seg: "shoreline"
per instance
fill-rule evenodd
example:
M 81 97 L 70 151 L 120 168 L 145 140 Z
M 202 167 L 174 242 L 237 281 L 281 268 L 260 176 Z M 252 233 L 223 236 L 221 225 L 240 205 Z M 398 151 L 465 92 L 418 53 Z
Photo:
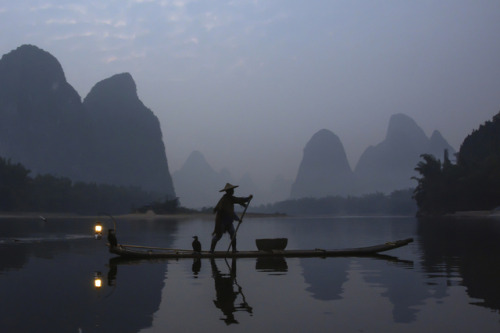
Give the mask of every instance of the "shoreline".
M 478 217 L 485 218 L 490 218 L 500 217 L 500 211 L 494 210 L 490 210 L 492 211 L 461 211 L 449 214 L 442 215 L 444 216 L 442 217 L 447 217 L 466 218 L 480 218 Z
M 109 218 L 109 215 L 105 214 L 97 215 L 82 215 L 71 213 L 56 213 L 34 212 L 0 212 L 0 219 L 38 219 L 42 220 L 53 219 L 63 219 L 67 218 L 76 219 L 98 219 Z M 192 218 L 211 219 L 215 218 L 215 214 L 205 213 L 191 213 L 169 214 L 156 214 L 152 212 L 148 212 L 146 213 L 131 213 L 127 214 L 111 215 L 114 219 L 188 219 Z M 272 214 L 250 213 L 246 213 L 244 217 L 251 218 L 280 217 L 285 217 L 288 215 L 282 214 Z
M 67 218 L 76 219 L 98 219 L 109 218 L 109 215 L 105 214 L 97 215 L 81 215 L 74 213 L 57 213 L 35 212 L 0 212 L 0 219 L 38 219 L 42 220 L 53 219 L 63 219 Z M 133 213 L 114 215 L 111 216 L 116 219 L 191 219 L 196 218 L 213 220 L 216 215 L 209 213 L 190 213 L 168 214 L 156 214 L 150 211 L 145 213 Z M 459 218 L 500 218 L 500 211 L 496 210 L 489 211 L 463 211 L 437 216 L 426 216 L 432 218 L 432 217 Z M 271 214 L 265 213 L 246 213 L 245 217 L 250 218 L 291 217 L 294 215 L 290 215 L 278 213 Z M 338 216 L 333 215 L 327 217 L 373 217 L 370 215 L 364 216 L 354 215 L 344 216 L 346 215 Z M 387 217 L 399 217 L 395 215 Z

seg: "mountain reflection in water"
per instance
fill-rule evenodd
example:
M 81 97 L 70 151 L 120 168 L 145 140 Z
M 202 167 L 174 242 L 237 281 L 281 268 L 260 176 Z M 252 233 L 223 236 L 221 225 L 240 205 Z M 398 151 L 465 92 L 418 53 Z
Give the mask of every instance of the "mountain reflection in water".
M 81 219 L 49 221 L 21 220 L 2 220 L 0 224 L 0 332 L 145 332 L 219 330 L 229 325 L 235 331 L 273 330 L 282 331 L 382 331 L 386 332 L 438 330 L 495 332 L 499 330 L 500 290 L 498 283 L 500 272 L 497 263 L 500 258 L 500 221 L 495 219 L 473 220 L 456 220 L 438 219 L 428 220 L 379 218 L 363 219 L 314 219 L 283 218 L 279 219 L 249 219 L 243 224 L 239 234 L 239 247 L 251 250 L 255 239 L 264 236 L 289 238 L 289 248 L 300 248 L 361 246 L 410 237 L 415 239 L 414 243 L 379 256 L 338 258 L 246 258 L 230 260 L 219 259 L 159 260 L 123 260 L 108 253 L 103 241 L 92 239 L 92 220 Z M 157 220 L 118 220 L 118 241 L 134 244 L 180 248 L 188 248 L 194 234 L 198 234 L 203 244 L 209 244 L 212 221 L 194 220 Z M 98 289 L 93 284 L 95 272 L 101 272 L 102 286 Z
M 422 255 L 422 266 L 427 276 L 438 276 L 446 279 L 446 287 L 459 283 L 467 288 L 467 294 L 472 298 L 477 299 L 473 304 L 488 308 L 496 311 L 500 311 L 500 267 L 499 263 L 500 251 L 500 219 L 460 219 L 443 218 L 439 219 L 421 219 L 418 224 L 418 233 L 421 239 L 420 243 Z M 441 289 L 440 294 L 444 295 L 445 291 Z

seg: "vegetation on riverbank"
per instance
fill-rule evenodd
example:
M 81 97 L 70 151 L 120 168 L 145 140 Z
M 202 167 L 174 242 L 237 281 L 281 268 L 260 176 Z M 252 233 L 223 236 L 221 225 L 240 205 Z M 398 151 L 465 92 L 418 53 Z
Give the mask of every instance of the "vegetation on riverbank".
M 67 178 L 56 177 L 51 175 L 38 175 L 34 177 L 29 176 L 30 171 L 20 164 L 15 164 L 6 159 L 0 158 L 0 212 L 34 212 L 57 213 L 88 215 L 98 215 L 102 212 L 113 214 L 122 214 L 133 213 L 144 214 L 149 211 L 155 214 L 212 214 L 213 207 L 208 207 L 198 210 L 181 207 L 177 198 L 162 198 L 157 194 L 143 191 L 136 187 L 125 187 L 78 182 L 74 182 Z M 309 198 L 283 201 L 277 203 L 252 207 L 249 212 L 257 214 L 290 215 L 414 215 L 416 211 L 416 204 L 411 198 L 411 190 L 394 191 L 389 195 L 377 193 L 360 197 L 329 197 L 318 199 Z
M 395 191 L 390 194 L 379 193 L 369 194 L 358 197 L 348 196 L 349 197 L 336 196 L 332 196 L 321 198 L 307 198 L 288 200 L 283 201 L 272 204 L 258 206 L 253 211 L 264 213 L 284 213 L 292 215 L 363 215 L 367 216 L 394 215 L 398 215 L 410 216 L 415 215 L 417 208 L 415 201 L 412 198 L 412 189 Z
M 500 206 L 500 112 L 493 119 L 480 126 L 478 130 L 473 131 L 463 142 L 457 155 L 456 163 L 452 163 L 446 152 L 443 161 L 429 154 L 422 155 L 423 161 L 419 162 L 415 170 L 419 172 L 421 176 L 416 178 L 418 184 L 414 192 L 414 197 L 418 206 L 418 215 L 439 215 L 453 213 L 459 211 L 488 211 Z
M 137 187 L 116 186 L 92 183 L 74 182 L 68 178 L 45 175 L 30 176 L 30 171 L 22 165 L 0 157 L 0 212 L 26 212 L 35 211 L 65 213 L 72 213 L 90 215 L 107 212 L 112 214 L 130 212 L 139 207 L 159 200 L 160 195 L 144 191 Z M 166 200 L 177 200 L 167 198 Z

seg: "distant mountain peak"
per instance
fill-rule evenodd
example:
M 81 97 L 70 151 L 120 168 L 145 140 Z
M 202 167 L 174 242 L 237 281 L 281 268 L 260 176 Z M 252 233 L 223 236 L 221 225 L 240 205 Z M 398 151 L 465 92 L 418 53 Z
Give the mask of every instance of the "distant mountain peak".
M 118 113 L 122 114 L 126 113 L 126 110 L 134 110 L 145 109 L 137 94 L 136 85 L 132 77 L 129 73 L 120 73 L 122 74 L 117 74 L 103 80 L 94 85 L 84 100 L 84 104 L 88 105 L 105 100 L 116 106 L 105 111 L 109 113 Z
M 172 177 L 175 185 L 176 193 L 180 199 L 181 204 L 186 207 L 195 208 L 207 207 L 216 204 L 220 195 L 219 190 L 227 182 L 231 181 L 229 173 L 226 169 L 218 173 L 210 166 L 205 157 L 200 151 L 192 151 L 180 169 L 172 173 Z
M 56 78 L 63 81 L 66 81 L 63 69 L 60 63 L 53 55 L 36 46 L 28 44 L 25 44 L 10 52 L 3 55 L 1 60 L 8 66 L 13 67 L 20 72 L 21 75 L 39 76 L 43 78 Z
M 454 148 L 449 144 L 438 130 L 435 130 L 432 134 L 429 140 L 429 147 L 428 152 L 432 154 L 437 158 L 443 160 L 444 156 L 444 151 L 447 150 L 450 156 L 454 155 L 456 152 Z
M 291 189 L 291 198 L 310 197 L 322 197 L 330 195 L 349 194 L 349 190 L 353 187 L 353 174 L 348 162 L 344 148 L 338 136 L 326 129 L 322 129 L 315 133 L 307 143 L 304 149 L 303 156 L 297 175 L 296 179 Z
M 332 137 L 337 137 L 333 132 L 327 129 L 322 129 L 318 131 L 312 136 L 311 140 L 316 138 L 320 138 L 325 137 L 323 138 Z
M 321 129 L 313 135 L 306 145 L 304 149 L 304 154 L 313 155 L 311 156 L 320 157 L 318 150 L 321 151 L 324 149 L 334 149 L 338 150 L 341 155 L 346 156 L 345 151 L 341 142 L 338 136 L 331 131 L 327 129 Z
M 447 144 L 446 140 L 444 138 L 441 133 L 437 130 L 434 130 L 430 138 L 431 144 L 436 143 L 440 144 L 445 143 Z
M 80 97 L 73 88 L 67 83 L 64 72 L 61 65 L 57 59 L 49 53 L 33 45 L 23 45 L 2 56 L 0 60 L 0 99 L 11 99 L 17 98 L 26 99 L 22 96 L 30 95 L 32 101 L 36 95 L 43 99 L 47 99 L 58 94 L 71 94 L 72 103 L 81 101 Z
M 414 186 L 414 182 L 411 178 L 415 173 L 414 169 L 420 159 L 420 155 L 426 153 L 430 153 L 441 159 L 445 149 L 452 155 L 455 151 L 444 139 L 439 131 L 434 131 L 431 138 L 428 138 L 423 130 L 417 124 L 413 119 L 406 115 L 400 113 L 391 116 L 385 140 L 377 145 L 368 147 L 361 156 L 355 169 L 355 174 L 358 181 L 358 191 L 361 193 L 377 192 L 378 191 L 387 193 L 395 190 L 409 188 Z
M 136 91 L 137 91 L 135 82 L 131 74 L 127 72 L 122 73 L 116 74 L 102 81 L 101 80 L 101 84 L 111 84 L 115 87 L 117 87 L 123 90 L 123 91 L 136 93 Z
M 427 141 L 427 137 L 425 133 L 417 124 L 412 118 L 402 113 L 391 115 L 388 128 L 386 135 L 386 141 L 391 142 L 395 142 L 401 140 L 406 140 L 408 139 L 414 142 L 419 142 L 421 143 Z
M 190 154 L 181 168 L 181 170 L 200 170 L 212 172 L 215 172 L 211 166 L 210 166 L 205 157 L 200 151 L 195 150 Z

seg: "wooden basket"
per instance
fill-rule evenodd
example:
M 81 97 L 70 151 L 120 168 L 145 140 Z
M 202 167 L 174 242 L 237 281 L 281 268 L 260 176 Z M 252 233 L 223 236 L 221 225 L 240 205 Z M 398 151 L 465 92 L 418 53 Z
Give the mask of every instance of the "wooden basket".
M 288 240 L 287 238 L 275 238 L 271 239 L 256 239 L 256 245 L 258 249 L 258 250 L 262 251 L 283 250 L 286 248 Z

